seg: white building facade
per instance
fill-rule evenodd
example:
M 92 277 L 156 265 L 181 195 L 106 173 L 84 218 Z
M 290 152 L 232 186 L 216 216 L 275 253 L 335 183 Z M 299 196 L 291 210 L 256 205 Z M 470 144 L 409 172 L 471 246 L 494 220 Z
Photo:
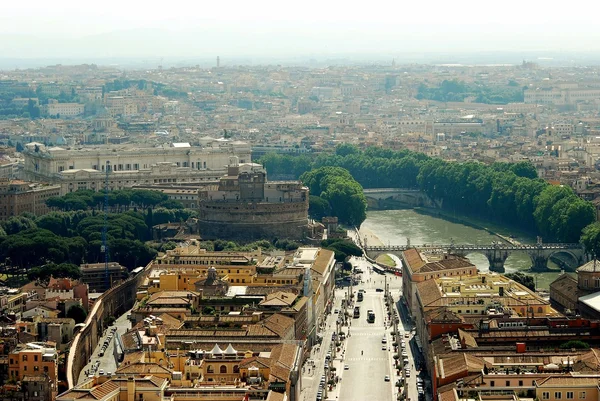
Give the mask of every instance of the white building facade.
M 142 148 L 129 145 L 116 145 L 68 148 L 54 147 L 49 148 L 39 143 L 30 143 L 25 146 L 23 174 L 26 180 L 56 183 L 61 185 L 61 194 L 83 189 L 103 190 L 107 167 L 109 171 L 109 189 L 122 189 L 138 184 L 150 184 L 199 182 L 216 180 L 226 173 L 230 156 L 237 156 L 240 161 L 251 162 L 251 148 L 247 143 L 217 140 L 205 146 L 192 146 L 187 143 L 175 143 L 154 147 Z

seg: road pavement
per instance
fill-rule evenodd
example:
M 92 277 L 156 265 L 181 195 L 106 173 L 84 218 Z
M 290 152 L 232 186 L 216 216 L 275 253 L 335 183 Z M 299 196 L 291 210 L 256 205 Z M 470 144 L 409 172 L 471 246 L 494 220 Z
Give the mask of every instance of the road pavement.
M 78 383 L 80 383 L 88 378 L 88 375 L 99 375 L 100 369 L 106 374 L 109 372 L 114 373 L 117 368 L 117 362 L 114 356 L 114 350 L 116 337 L 121 335 L 131 328 L 131 322 L 127 319 L 128 311 L 117 319 L 114 324 L 107 329 L 103 334 L 88 364 L 84 367 L 80 373 Z M 105 341 L 111 334 L 111 339 L 107 348 L 105 349 L 102 357 L 98 356 Z M 117 327 L 117 331 L 113 334 L 112 328 Z

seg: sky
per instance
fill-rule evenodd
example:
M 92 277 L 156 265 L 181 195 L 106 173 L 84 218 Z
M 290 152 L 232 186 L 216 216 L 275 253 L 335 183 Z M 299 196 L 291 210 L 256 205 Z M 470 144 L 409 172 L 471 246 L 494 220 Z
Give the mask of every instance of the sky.
M 596 3 L 588 1 L 553 2 L 534 0 L 475 1 L 471 0 L 454 1 L 424 0 L 394 1 L 374 0 L 365 1 L 305 0 L 292 2 L 268 0 L 170 1 L 107 0 L 88 2 L 77 0 L 30 0 L 19 2 L 7 2 L 0 7 L 0 57 L 8 58 L 73 57 L 83 58 L 122 57 L 207 57 L 258 56 L 331 55 L 345 53 L 385 53 L 395 56 L 407 52 L 440 53 L 512 51 L 554 51 L 591 52 L 600 50 L 600 29 L 595 29 Z

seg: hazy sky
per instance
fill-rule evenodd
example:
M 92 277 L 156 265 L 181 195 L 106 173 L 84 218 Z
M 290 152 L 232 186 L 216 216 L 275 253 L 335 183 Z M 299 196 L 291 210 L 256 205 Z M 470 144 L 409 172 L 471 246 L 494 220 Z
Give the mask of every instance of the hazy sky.
M 296 53 L 377 52 L 399 53 L 403 51 L 444 52 L 466 51 L 551 50 L 600 51 L 600 30 L 595 26 L 598 7 L 593 1 L 550 2 L 535 0 L 505 1 L 371 0 L 366 1 L 308 0 L 289 2 L 278 0 L 165 1 L 107 0 L 87 2 L 79 0 L 29 0 L 4 2 L 0 9 L 0 57 L 117 57 L 226 55 L 292 55 Z

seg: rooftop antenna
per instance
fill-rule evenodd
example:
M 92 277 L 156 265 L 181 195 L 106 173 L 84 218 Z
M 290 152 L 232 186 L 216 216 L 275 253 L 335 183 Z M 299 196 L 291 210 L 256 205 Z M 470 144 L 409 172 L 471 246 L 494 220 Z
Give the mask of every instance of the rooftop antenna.
M 105 281 L 105 291 L 110 288 L 110 284 L 108 264 L 109 260 L 109 249 L 107 243 L 108 219 L 108 204 L 109 182 L 109 175 L 111 167 L 110 165 L 110 161 L 106 161 L 105 173 L 104 192 L 104 223 L 102 233 L 102 239 L 101 252 L 104 253 L 104 265 Z

